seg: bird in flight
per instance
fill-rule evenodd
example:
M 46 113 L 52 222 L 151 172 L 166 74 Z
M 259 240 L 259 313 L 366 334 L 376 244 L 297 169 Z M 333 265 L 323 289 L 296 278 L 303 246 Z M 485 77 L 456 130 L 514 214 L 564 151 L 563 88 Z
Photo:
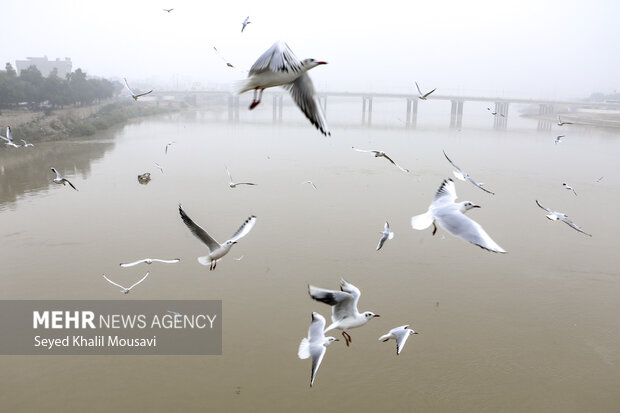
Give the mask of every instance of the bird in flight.
M 562 121 L 560 116 L 559 114 L 557 118 L 558 120 L 557 126 L 561 126 L 569 124 L 573 124 L 572 122 L 568 122 Z
M 216 47 L 214 46 L 213 48 L 215 52 L 218 56 L 219 57 L 225 62 L 228 67 L 233 68 L 234 68 L 234 65 L 232 64 L 221 55 Z
M 378 150 L 368 150 L 360 149 L 353 147 L 351 148 L 359 152 L 372 153 L 374 153 L 374 157 L 382 157 L 386 159 L 392 164 L 402 171 L 405 172 L 410 172 L 410 170 L 402 167 L 395 163 L 385 152 Z
M 384 229 L 381 233 L 382 235 L 376 248 L 377 251 L 381 249 L 386 240 L 390 239 L 390 240 L 394 238 L 394 233 L 390 231 L 389 223 L 386 221 L 384 225 Z
M 149 273 L 148 271 L 145 276 L 141 279 L 129 287 L 128 288 L 121 285 L 111 280 L 110 280 L 104 273 L 103 278 L 110 283 L 120 288 L 121 288 L 121 292 L 124 294 L 128 294 L 133 288 L 142 282 L 148 277 Z
M 126 88 L 128 89 L 133 99 L 137 102 L 138 98 L 149 94 L 153 92 L 153 90 L 149 90 L 148 92 L 136 94 L 129 86 L 126 78 L 124 78 Z
M 312 387 L 316 377 L 317 372 L 319 368 L 326 351 L 326 349 L 333 341 L 340 341 L 333 337 L 325 337 L 324 329 L 326 322 L 325 318 L 317 312 L 312 312 L 312 321 L 308 331 L 308 337 L 302 339 L 298 351 L 298 358 L 303 359 L 312 358 L 312 363 L 310 387 Z
M 6 141 L 5 144 L 16 148 L 20 147 L 20 145 L 15 144 L 12 137 L 11 130 L 10 126 L 7 126 L 6 131 L 6 137 L 0 135 L 0 138 Z
M 565 189 L 570 190 L 574 193 L 575 196 L 577 196 L 577 194 L 573 187 L 569 185 L 565 182 L 563 182 L 562 185 L 563 185 Z
M 557 146 L 557 144 L 562 142 L 562 138 L 566 136 L 564 135 L 558 135 L 554 140 L 554 142 Z
M 52 180 L 57 184 L 62 184 L 64 185 L 68 183 L 71 187 L 77 191 L 77 188 L 67 179 L 63 177 L 62 176 L 54 167 L 50 167 L 51 171 L 55 173 L 57 177 Z
M 167 154 L 169 146 L 170 146 L 175 143 L 176 143 L 175 141 L 171 141 L 167 143 L 165 147 L 165 154 Z
M 424 95 L 416 81 L 415 84 L 419 94 L 419 99 L 422 100 L 427 100 L 427 97 L 433 93 L 436 89 L 436 88 L 425 94 Z
M 144 259 L 143 259 L 128 263 L 121 263 L 120 266 L 125 268 L 130 267 L 137 265 L 141 263 L 151 264 L 154 262 L 168 263 L 169 264 L 181 262 L 179 258 L 171 259 L 172 260 L 159 259 L 154 259 L 146 258 Z
M 264 89 L 272 87 L 281 86 L 288 90 L 296 104 L 312 124 L 322 133 L 327 136 L 331 135 L 319 99 L 312 82 L 307 72 L 311 69 L 328 63 L 310 58 L 302 61 L 297 58 L 285 42 L 278 41 L 259 57 L 249 70 L 248 78 L 239 91 L 240 94 L 254 89 L 254 97 L 249 109 L 254 109 L 261 101 Z
M 172 12 L 174 9 L 175 8 L 172 8 L 168 9 L 164 9 L 162 10 L 168 13 Z
M 483 183 L 478 183 L 452 161 L 447 155 L 444 150 L 443 152 L 445 157 L 455 169 L 453 172 L 454 176 L 460 180 L 464 181 L 468 181 L 477 187 L 490 194 L 495 195 L 494 193 L 488 190 L 483 187 Z
M 23 146 L 24 147 L 34 147 L 34 145 L 30 143 L 28 143 L 23 139 L 20 140 L 24 143 Z
M 225 166 L 229 179 L 229 187 L 231 188 L 235 188 L 239 185 L 248 185 L 252 186 L 257 185 L 257 184 L 249 182 L 233 182 L 232 176 L 231 175 L 227 167 Z
M 415 334 L 420 334 L 415 331 L 411 329 L 409 329 L 409 325 L 404 325 L 392 329 L 386 334 L 382 336 L 377 340 L 381 341 L 386 342 L 391 339 L 396 340 L 396 354 L 399 355 L 403 348 L 409 336 Z
M 568 216 L 560 212 L 554 211 L 544 206 L 536 200 L 536 204 L 541 208 L 549 213 L 546 217 L 550 220 L 555 221 L 560 220 L 579 232 L 580 232 L 591 237 L 592 235 L 585 232 L 577 225 L 567 218 Z
M 253 23 L 249 21 L 249 17 L 248 15 L 242 23 L 242 27 L 241 32 L 245 31 L 244 30 L 248 24 Z

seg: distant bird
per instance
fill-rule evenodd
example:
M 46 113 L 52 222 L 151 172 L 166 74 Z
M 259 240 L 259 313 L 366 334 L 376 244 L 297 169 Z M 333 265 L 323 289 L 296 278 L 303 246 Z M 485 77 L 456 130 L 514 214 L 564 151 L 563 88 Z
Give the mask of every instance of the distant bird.
M 168 9 L 164 9 L 162 10 L 168 13 L 172 12 L 174 9 L 175 8 L 172 8 Z
M 399 355 L 403 348 L 409 336 L 414 334 L 418 334 L 415 330 L 409 329 L 409 325 L 404 325 L 392 329 L 386 334 L 382 336 L 377 340 L 381 341 L 386 342 L 391 339 L 396 340 L 396 354 Z
M 302 339 L 298 351 L 298 358 L 303 359 L 312 358 L 312 362 L 310 387 L 312 387 L 316 377 L 317 372 L 319 368 L 326 351 L 326 349 L 333 341 L 340 341 L 333 337 L 325 337 L 324 330 L 326 322 L 325 318 L 317 312 L 312 312 L 312 321 L 308 333 L 308 337 Z
M 436 90 L 436 88 L 425 94 L 424 95 L 420 89 L 420 88 L 416 81 L 415 84 L 419 94 L 419 97 L 417 97 L 421 100 L 427 100 L 427 97 L 431 94 Z
M 554 142 L 557 146 L 557 144 L 562 142 L 562 138 L 566 136 L 564 135 L 558 135 L 554 140 Z
M 233 68 L 234 68 L 234 65 L 232 64 L 226 59 L 221 55 L 216 47 L 213 47 L 214 50 L 218 56 L 219 57 L 225 62 L 228 67 Z
M 128 263 L 121 263 L 120 266 L 125 268 L 127 267 L 131 267 L 137 265 L 141 263 L 151 264 L 154 262 L 158 262 L 171 264 L 173 263 L 177 263 L 181 260 L 178 258 L 173 259 L 169 260 L 144 258 L 146 259 L 143 259 Z
M 359 152 L 372 153 L 374 154 L 374 157 L 382 157 L 386 159 L 392 164 L 402 171 L 406 172 L 410 172 L 410 170 L 402 167 L 395 163 L 385 152 L 378 150 L 364 150 L 353 147 L 351 148 Z
M 6 145 L 11 146 L 17 148 L 21 146 L 16 144 L 15 144 L 12 137 L 11 130 L 10 126 L 7 126 L 6 131 L 6 137 L 0 135 L 0 138 L 4 140 Z
M 566 122 L 562 121 L 560 115 L 558 115 L 558 121 L 557 125 L 560 126 L 566 125 L 569 124 L 574 124 L 571 122 Z
M 483 187 L 484 183 L 478 183 L 452 161 L 447 155 L 444 150 L 443 152 L 445 157 L 455 169 L 453 172 L 454 176 L 460 180 L 464 181 L 468 181 L 477 187 L 488 193 L 495 195 L 494 193 L 488 190 Z
M 381 249 L 386 240 L 390 240 L 394 238 L 394 233 L 390 231 L 389 223 L 386 221 L 384 225 L 384 229 L 381 233 L 382 235 L 376 248 L 377 251 Z
M 573 187 L 569 185 L 565 182 L 563 182 L 562 185 L 563 185 L 565 189 L 570 190 L 574 193 L 575 196 L 577 196 L 577 194 Z
M 139 183 L 144 185 L 149 183 L 151 179 L 151 174 L 147 172 L 146 173 L 138 175 L 138 181 Z
M 253 215 L 246 219 L 239 229 L 234 234 L 231 238 L 222 244 L 220 244 L 214 239 L 203 229 L 190 219 L 179 204 L 179 212 L 183 221 L 193 235 L 202 241 L 206 245 L 209 250 L 209 255 L 198 258 L 199 263 L 206 266 L 210 265 L 210 270 L 214 270 L 218 261 L 228 253 L 233 245 L 237 243 L 240 239 L 249 233 L 256 223 L 256 217 Z
M 159 169 L 162 174 L 164 173 L 164 170 L 162 166 L 156 162 L 154 162 L 154 165 Z
M 457 196 L 454 181 L 450 179 L 443 181 L 426 213 L 412 217 L 411 222 L 412 228 L 418 230 L 423 230 L 427 228 L 432 224 L 434 228 L 433 236 L 437 231 L 436 223 L 451 234 L 473 244 L 477 245 L 482 248 L 493 252 L 504 253 L 507 252 L 495 242 L 478 223 L 466 216 L 465 212 L 473 208 L 480 208 L 480 206 L 467 201 L 455 203 Z
M 605 176 L 602 176 L 596 180 L 596 183 L 600 183 L 601 181 L 604 177 Z
M 245 31 L 244 30 L 248 24 L 253 23 L 249 21 L 249 16 L 247 16 L 244 21 L 243 20 L 241 32 Z
M 326 136 L 331 135 L 320 103 L 312 82 L 306 71 L 327 63 L 313 59 L 307 59 L 300 61 L 293 53 L 286 43 L 280 40 L 271 46 L 267 51 L 260 56 L 250 69 L 247 80 L 242 86 L 239 92 L 240 94 L 254 89 L 254 97 L 249 109 L 253 109 L 260 103 L 264 89 L 277 86 L 282 86 L 290 92 L 293 99 L 297 105 L 313 125 Z
M 149 273 L 148 271 L 145 276 L 141 279 L 129 287 L 127 288 L 117 283 L 112 281 L 111 281 L 104 273 L 103 278 L 110 283 L 120 288 L 121 288 L 121 292 L 124 294 L 128 294 L 133 288 L 142 282 L 148 277 Z
M 310 184 L 315 190 L 319 190 L 318 189 L 314 183 L 310 180 L 309 180 L 304 183 L 306 183 Z
M 64 185 L 68 183 L 71 187 L 77 191 L 77 189 L 70 181 L 65 178 L 64 179 L 61 175 L 55 168 L 51 167 L 50 170 L 56 174 L 56 178 L 53 179 L 53 183 L 54 182 L 57 184 L 62 184 Z
M 351 338 L 346 330 L 362 326 L 372 319 L 380 315 L 370 312 L 359 313 L 357 307 L 361 291 L 355 286 L 342 279 L 340 279 L 340 291 L 336 291 L 324 289 L 309 285 L 309 293 L 312 299 L 328 304 L 332 307 L 332 324 L 324 331 L 325 333 L 336 328 L 341 330 L 347 346 L 350 346 Z
M 582 233 L 591 237 L 592 235 L 585 232 L 577 225 L 572 222 L 572 221 L 568 219 L 568 216 L 562 213 L 554 211 L 544 206 L 536 200 L 536 204 L 541 208 L 550 213 L 546 217 L 550 220 L 554 221 L 561 220 L 572 228 Z
M 249 182 L 233 182 L 232 176 L 231 175 L 227 167 L 225 166 L 229 179 L 229 187 L 231 188 L 235 188 L 239 185 L 248 185 L 252 186 L 257 185 L 257 184 Z
M 170 146 L 175 143 L 176 143 L 175 141 L 171 141 L 167 143 L 165 147 L 165 154 L 167 154 L 169 146 Z
M 149 90 L 148 92 L 136 94 L 129 86 L 127 81 L 125 77 L 124 79 L 126 88 L 128 89 L 133 99 L 137 102 L 138 98 L 149 94 L 153 92 L 153 90 Z
M 23 139 L 20 140 L 24 143 L 23 146 L 24 147 L 34 147 L 34 145 L 30 143 L 28 143 Z
M 498 116 L 502 117 L 505 117 L 505 115 L 501 113 L 494 111 L 490 113 L 494 116 L 500 115 Z
M 233 258 L 237 261 L 241 261 L 244 257 L 244 255 L 241 256 L 237 258 Z

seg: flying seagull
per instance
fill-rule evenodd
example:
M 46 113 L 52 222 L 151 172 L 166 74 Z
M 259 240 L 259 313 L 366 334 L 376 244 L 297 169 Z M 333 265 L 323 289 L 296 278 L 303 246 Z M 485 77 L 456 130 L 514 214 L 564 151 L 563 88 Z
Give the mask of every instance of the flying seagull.
M 309 329 L 307 338 L 303 338 L 299 346 L 298 353 L 298 358 L 303 359 L 312 358 L 312 364 L 310 386 L 312 388 L 318 370 L 326 351 L 326 349 L 333 341 L 340 341 L 333 337 L 325 337 L 324 329 L 326 322 L 325 318 L 317 312 L 312 312 L 312 321 Z
M 307 183 L 311 185 L 315 190 L 319 190 L 318 189 L 314 183 L 310 180 L 304 182 Z
M 128 294 L 133 288 L 142 282 L 148 277 L 149 273 L 148 271 L 145 276 L 141 279 L 129 287 L 127 288 L 117 283 L 112 281 L 104 274 L 103 277 L 106 280 L 110 283 L 116 286 L 121 288 L 121 292 L 124 294 Z
M 396 354 L 399 355 L 403 348 L 409 336 L 414 334 L 418 334 L 415 330 L 409 329 L 409 325 L 404 325 L 392 329 L 386 334 L 382 336 L 377 340 L 381 341 L 386 342 L 391 339 L 396 340 Z
M 0 135 L 0 139 L 1 138 L 6 141 L 5 144 L 16 148 L 20 147 L 20 145 L 15 144 L 12 137 L 11 130 L 10 126 L 7 126 L 6 131 L 6 137 Z
M 154 165 L 159 169 L 162 174 L 164 173 L 163 167 L 159 164 L 156 162 L 154 162 Z
M 554 139 L 554 143 L 557 145 L 559 143 L 561 143 L 562 138 L 566 136 L 564 135 L 559 135 Z
M 168 9 L 163 9 L 163 11 L 166 11 L 168 13 L 172 12 L 174 9 L 175 8 L 172 8 Z
M 51 167 L 50 170 L 56 174 L 56 178 L 53 179 L 53 183 L 54 182 L 57 184 L 62 184 L 64 185 L 68 183 L 71 187 L 77 191 L 77 189 L 70 181 L 65 178 L 63 178 L 59 172 L 53 167 Z
M 248 185 L 252 186 L 257 185 L 257 184 L 249 182 L 233 182 L 232 177 L 227 167 L 225 166 L 229 179 L 229 187 L 231 188 L 235 188 L 239 185 Z
M 137 102 L 138 98 L 149 94 L 153 92 L 153 90 L 149 90 L 148 92 L 137 94 L 130 88 L 126 79 L 125 77 L 124 79 L 126 88 L 128 89 L 133 99 Z
M 385 152 L 378 150 L 364 150 L 353 147 L 351 148 L 359 152 L 372 153 L 374 153 L 374 157 L 383 157 L 389 161 L 392 164 L 402 171 L 406 172 L 410 172 L 410 170 L 402 167 L 395 163 Z
M 137 265 L 141 263 L 151 264 L 154 262 L 158 262 L 171 264 L 173 263 L 177 263 L 181 260 L 178 258 L 173 259 L 169 260 L 144 258 L 146 259 L 143 259 L 128 263 L 121 263 L 120 266 L 125 268 L 127 267 L 131 267 Z
M 420 89 L 420 88 L 416 81 L 415 84 L 419 94 L 419 99 L 422 100 L 427 100 L 427 97 L 431 94 L 436 90 L 436 88 L 425 94 L 424 95 Z
M 536 204 L 541 208 L 549 213 L 546 217 L 552 221 L 561 220 L 572 228 L 582 233 L 591 237 L 592 235 L 585 232 L 577 225 L 572 222 L 572 221 L 568 219 L 568 216 L 562 213 L 554 211 L 544 206 L 536 200 Z
M 191 220 L 183 210 L 180 204 L 179 206 L 179 212 L 183 221 L 190 231 L 194 235 L 204 243 L 210 251 L 209 255 L 198 258 L 199 263 L 206 266 L 210 265 L 210 270 L 214 270 L 218 261 L 229 252 L 232 246 L 238 242 L 238 240 L 247 235 L 254 226 L 256 222 L 256 217 L 253 215 L 246 219 L 239 229 L 235 233 L 231 238 L 221 245 L 214 239 L 203 229 Z
M 604 177 L 605 176 L 602 176 L 596 180 L 596 183 L 600 183 L 601 181 Z
M 394 233 L 390 231 L 389 225 L 390 224 L 386 221 L 384 225 L 384 229 L 381 233 L 382 235 L 380 239 L 376 249 L 377 251 L 381 249 L 385 241 L 389 239 L 393 239 L 394 235 Z
M 313 125 L 326 136 L 331 135 L 320 103 L 312 82 L 307 73 L 310 69 L 327 63 L 310 58 L 300 61 L 293 53 L 286 43 L 282 41 L 278 41 L 259 57 L 250 69 L 247 80 L 242 86 L 239 92 L 240 94 L 254 89 L 254 97 L 249 109 L 253 109 L 260 103 L 264 89 L 277 86 L 282 86 L 290 92 L 293 99 L 297 105 Z
M 171 141 L 167 143 L 165 147 L 165 153 L 166 155 L 168 151 L 168 147 L 177 142 L 174 141 Z
M 507 252 L 495 242 L 478 223 L 467 217 L 464 213 L 470 209 L 475 208 L 480 208 L 480 206 L 467 201 L 455 203 L 457 196 L 454 181 L 449 179 L 443 181 L 439 188 L 433 201 L 429 207 L 426 213 L 412 217 L 411 222 L 413 229 L 419 230 L 423 230 L 427 228 L 432 224 L 434 228 L 433 235 L 436 233 L 437 228 L 435 224 L 437 223 L 449 233 L 466 241 L 474 244 L 484 249 L 495 252 L 504 253 Z
M 253 23 L 249 21 L 249 16 L 247 16 L 244 21 L 243 20 L 241 32 L 245 31 L 244 30 L 248 24 Z
M 217 55 L 225 62 L 228 67 L 233 68 L 235 67 L 221 55 L 215 46 L 213 48 Z
M 577 194 L 573 187 L 564 182 L 561 184 L 563 185 L 565 189 L 570 190 L 574 193 L 575 196 L 577 196 Z
M 361 291 L 355 286 L 342 279 L 340 279 L 340 291 L 336 291 L 324 289 L 309 285 L 309 294 L 313 299 L 327 304 L 332 306 L 332 324 L 324 331 L 325 333 L 336 328 L 341 330 L 347 346 L 349 346 L 351 341 L 351 337 L 346 331 L 349 329 L 362 326 L 372 319 L 380 315 L 370 312 L 359 313 L 357 307 Z
M 558 115 L 558 121 L 557 125 L 560 126 L 562 126 L 568 124 L 574 124 L 571 122 L 566 122 L 562 121 L 560 115 Z
M 20 140 L 24 143 L 23 146 L 24 147 L 34 147 L 34 145 L 30 143 L 28 143 L 23 139 Z
M 451 164 L 455 169 L 453 173 L 455 177 L 463 181 L 468 181 L 477 187 L 490 194 L 495 195 L 494 193 L 488 190 L 483 187 L 484 183 L 478 183 L 452 161 L 447 155 L 444 150 L 443 152 L 445 157 Z

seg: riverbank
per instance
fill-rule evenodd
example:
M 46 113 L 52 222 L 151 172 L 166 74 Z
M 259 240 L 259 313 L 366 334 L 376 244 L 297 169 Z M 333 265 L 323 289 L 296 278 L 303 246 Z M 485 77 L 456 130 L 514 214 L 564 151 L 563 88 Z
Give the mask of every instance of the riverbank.
M 131 119 L 181 111 L 184 107 L 184 103 L 168 102 L 161 102 L 125 101 L 111 100 L 100 104 L 83 107 L 72 107 L 48 112 L 20 110 L 2 110 L 0 117 L 0 126 L 4 135 L 4 126 L 11 126 L 13 138 L 19 143 L 20 138 L 30 142 L 53 141 L 73 137 L 85 137 L 93 135 L 99 130 L 104 130 L 112 126 L 124 123 Z

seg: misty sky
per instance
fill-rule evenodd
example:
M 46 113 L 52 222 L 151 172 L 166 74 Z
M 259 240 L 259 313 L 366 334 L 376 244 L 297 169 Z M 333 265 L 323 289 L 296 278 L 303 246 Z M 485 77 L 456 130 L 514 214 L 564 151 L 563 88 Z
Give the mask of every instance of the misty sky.
M 91 1 L 3 0 L 2 5 L 2 32 L 0 39 L 0 60 L 2 64 L 31 56 L 47 56 L 51 59 L 71 57 L 75 68 L 81 67 L 90 74 L 112 78 L 127 77 L 133 85 L 186 85 L 199 81 L 201 87 L 228 87 L 245 76 L 242 71 L 228 68 L 213 50 L 213 45 L 239 69 L 246 69 L 276 40 L 285 40 L 299 58 L 311 57 L 330 62 L 310 72 L 318 90 L 333 91 L 414 92 L 414 79 L 425 89 L 438 88 L 436 93 L 468 95 L 555 98 L 582 98 L 593 92 L 610 93 L 620 89 L 620 1 L 501 1 L 373 1 L 374 7 L 367 7 L 368 2 L 312 1 L 236 1 L 170 0 Z M 248 14 L 252 23 L 240 34 L 241 23 Z M 162 8 L 175 8 L 170 14 Z

